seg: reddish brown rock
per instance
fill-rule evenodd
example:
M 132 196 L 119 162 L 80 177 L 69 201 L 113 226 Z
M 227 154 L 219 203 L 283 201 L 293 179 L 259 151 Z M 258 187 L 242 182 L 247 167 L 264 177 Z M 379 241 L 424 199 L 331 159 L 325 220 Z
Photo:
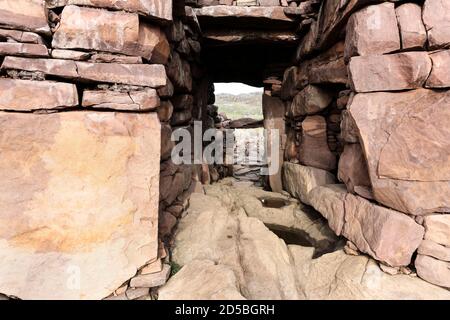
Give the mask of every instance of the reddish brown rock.
M 54 35 L 52 44 L 54 48 L 71 49 L 82 49 L 103 51 L 131 55 L 141 56 L 149 60 L 154 63 L 166 64 L 170 50 L 169 45 L 165 36 L 158 27 L 154 27 L 143 22 L 140 22 L 137 15 L 120 11 L 109 11 L 105 10 L 73 6 L 71 5 L 64 8 L 61 18 L 61 23 Z M 91 22 L 87 25 L 85 21 Z
M 344 60 L 344 41 L 336 43 L 336 44 L 325 52 L 317 56 L 313 59 L 305 62 L 300 65 L 300 69 L 307 68 L 308 70 L 308 81 L 312 84 L 341 84 L 346 85 L 348 82 L 348 76 L 347 67 Z
M 284 74 L 283 79 L 281 93 L 281 98 L 285 100 L 289 100 L 293 98 L 300 90 L 302 88 L 307 84 L 308 80 L 307 73 L 301 73 L 298 67 L 294 66 L 287 69 Z
M 354 97 L 349 107 L 349 111 L 357 127 L 368 165 L 369 174 L 374 193 L 375 199 L 382 204 L 400 211 L 417 215 L 434 212 L 450 212 L 450 147 L 449 143 L 450 129 L 448 121 L 450 117 L 450 91 L 443 91 L 439 92 L 423 89 L 399 93 L 379 93 L 359 94 Z
M 86 61 L 90 58 L 92 54 L 90 53 L 85 52 L 81 51 L 72 50 L 52 49 L 51 54 L 52 58 L 56 59 L 73 60 L 82 61 Z
M 353 56 L 361 56 L 388 53 L 401 49 L 400 39 L 394 4 L 392 3 L 381 3 L 383 4 L 372 5 L 368 6 L 352 15 L 348 22 L 346 31 L 345 48 L 345 57 L 348 59 Z
M 341 136 L 344 141 L 348 143 L 359 143 L 358 132 L 355 122 L 347 110 L 342 111 L 342 120 L 340 125 L 341 131 Z
M 358 144 L 346 144 L 339 160 L 338 179 L 343 182 L 346 186 L 349 192 L 355 192 L 355 186 L 370 187 L 370 180 L 367 167 L 366 161 L 360 145 Z
M 162 0 L 129 0 L 125 1 L 111 0 L 47 0 L 48 8 L 54 8 L 69 5 L 78 5 L 94 7 L 114 9 L 115 10 L 123 10 L 131 12 L 136 12 L 149 18 L 165 21 L 172 21 L 172 1 Z
M 413 254 L 423 240 L 424 228 L 418 224 L 411 218 L 399 212 L 376 205 L 360 197 L 347 193 L 345 187 L 338 185 L 317 186 L 309 195 L 312 206 L 328 219 L 330 226 L 337 234 L 341 234 L 352 242 L 361 251 L 370 255 L 377 260 L 394 267 L 409 265 Z
M 450 3 L 445 0 L 426 0 L 423 6 L 423 12 L 422 16 L 427 32 L 430 49 L 436 49 L 450 46 L 450 22 L 448 18 L 450 14 Z
M 431 73 L 426 83 L 427 88 L 450 88 L 450 74 L 448 71 L 450 64 L 450 50 L 446 50 L 444 51 L 440 51 L 430 54 L 433 65 Z
M 115 54 L 101 53 L 95 53 L 91 55 L 90 54 L 89 62 L 100 63 L 109 63 L 130 64 L 141 64 L 144 62 L 143 61 L 142 57 L 138 56 L 128 56 Z M 74 60 L 78 60 L 80 59 L 76 59 Z
M 450 247 L 441 245 L 433 241 L 429 240 L 423 240 L 421 244 L 418 249 L 418 253 L 420 254 L 429 256 L 438 259 L 438 260 L 450 262 Z
M 4 56 L 5 55 L 23 56 L 28 57 L 47 57 L 49 56 L 47 47 L 43 45 L 39 44 L 16 43 L 0 42 L 0 55 Z
M 423 86 L 431 71 L 432 65 L 431 59 L 426 52 L 408 52 L 389 55 L 375 56 L 353 57 L 350 62 L 349 69 L 351 84 L 354 91 L 359 92 L 392 91 L 419 88 Z
M 12 40 L 15 42 L 27 43 L 38 44 L 45 44 L 43 38 L 38 34 L 31 32 L 27 32 L 16 30 L 0 29 L 0 38 L 5 38 L 8 40 Z
M 291 105 L 291 114 L 295 117 L 305 115 L 309 115 L 317 113 L 325 109 L 331 102 L 333 97 L 332 97 L 331 93 L 326 90 L 314 85 L 309 85 L 306 87 L 296 95 Z
M 164 66 L 160 65 L 151 65 L 96 63 L 81 62 L 68 60 L 48 59 L 35 59 L 12 57 L 6 57 L 3 62 L 1 69 L 6 70 L 15 70 L 38 71 L 48 75 L 56 76 L 64 78 L 109 83 L 117 83 L 158 88 L 166 85 L 166 76 Z
M 302 123 L 302 135 L 299 156 L 300 163 L 305 165 L 327 170 L 332 170 L 336 168 L 336 157 L 329 149 L 327 141 L 327 127 L 325 119 L 321 116 L 308 116 Z
M 426 232 L 425 233 L 425 239 L 430 240 L 441 245 L 450 246 L 450 215 L 446 214 L 442 214 L 438 215 L 431 215 L 424 217 L 424 224 Z
M 4 78 L 0 78 L 0 110 L 29 111 L 45 109 L 55 109 L 72 108 L 78 106 L 78 97 L 76 85 L 70 84 L 45 81 L 16 80 Z
M 82 107 L 90 107 L 96 109 L 110 109 L 132 111 L 149 111 L 159 107 L 160 101 L 155 89 L 148 89 L 141 91 L 119 92 L 103 90 L 91 91 L 83 91 Z
M 195 9 L 195 13 L 200 21 L 210 18 L 226 20 L 233 16 L 233 19 L 257 19 L 261 23 L 273 23 L 282 22 L 290 24 L 294 22 L 294 20 L 287 16 L 284 12 L 284 8 L 279 6 L 263 7 L 232 6 L 207 6 L 199 9 Z
M 170 125 L 166 124 L 162 124 L 161 127 L 161 159 L 165 160 L 170 158 L 172 150 L 175 144 L 171 139 L 172 131 L 172 129 Z
M 426 281 L 439 286 L 450 288 L 450 262 L 441 261 L 432 257 L 424 255 L 419 254 L 416 259 L 415 264 L 418 276 Z
M 396 8 L 396 13 L 401 36 L 402 49 L 412 49 L 423 48 L 427 40 L 427 33 L 423 24 L 422 17 L 422 9 L 420 5 L 413 3 L 404 3 Z
M 157 231 L 158 215 L 160 127 L 156 114 L 142 114 L 82 111 L 46 114 L 0 113 L 1 133 L 0 182 L 0 257 L 3 262 L 0 266 L 0 292 L 24 299 L 101 299 L 109 295 L 134 275 L 138 269 L 157 258 L 158 238 Z M 106 265 L 104 261 L 115 261 Z
M 0 3 L 0 26 L 10 29 L 16 29 L 30 31 L 49 35 L 51 34 L 47 19 L 47 10 L 45 2 L 40 0 L 2 0 Z
M 191 69 L 189 63 L 181 58 L 179 54 L 175 52 L 172 52 L 172 55 L 166 68 L 168 76 L 172 82 L 175 88 L 182 92 L 188 92 L 192 91 L 192 82 Z
M 161 103 L 157 111 L 158 112 L 158 116 L 160 120 L 160 121 L 164 122 L 169 121 L 173 113 L 174 108 L 171 102 L 169 101 L 161 101 Z

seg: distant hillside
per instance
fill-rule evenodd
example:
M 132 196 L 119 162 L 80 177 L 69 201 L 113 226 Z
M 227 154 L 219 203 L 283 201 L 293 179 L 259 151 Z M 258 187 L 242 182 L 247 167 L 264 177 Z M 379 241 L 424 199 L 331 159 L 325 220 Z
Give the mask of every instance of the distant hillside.
M 250 118 L 259 119 L 263 119 L 262 108 L 262 93 L 250 93 L 248 94 L 233 95 L 231 94 L 216 94 L 216 100 L 215 105 L 219 106 L 219 113 L 225 113 L 229 119 Z

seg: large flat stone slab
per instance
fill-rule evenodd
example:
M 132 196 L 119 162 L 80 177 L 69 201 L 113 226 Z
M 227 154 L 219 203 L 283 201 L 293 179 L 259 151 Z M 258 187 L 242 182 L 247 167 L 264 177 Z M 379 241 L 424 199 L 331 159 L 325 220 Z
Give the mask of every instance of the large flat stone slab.
M 379 202 L 387 206 L 403 212 L 418 215 L 434 212 L 450 212 L 450 127 L 449 123 L 450 115 L 450 91 L 435 91 L 422 89 L 399 93 L 375 93 L 359 94 L 354 97 L 348 109 L 356 125 L 361 143 L 368 165 L 369 174 L 375 198 Z
M 2 0 L 0 3 L 0 26 L 10 29 L 16 29 L 35 32 L 49 35 L 51 34 L 47 19 L 47 9 L 44 1 L 40 0 Z
M 116 83 L 141 86 L 145 86 L 157 88 L 165 86 L 167 79 L 165 69 L 163 65 L 150 65 L 106 63 L 94 63 L 57 59 L 33 59 L 7 56 L 4 60 L 1 69 L 6 70 L 24 70 L 34 72 L 41 72 L 48 75 L 71 79 L 74 79 L 104 83 Z
M 21 111 L 30 111 L 48 109 L 56 109 L 71 108 L 78 106 L 78 97 L 76 85 L 72 84 L 48 81 L 17 80 L 5 78 L 0 78 L 0 110 Z
M 139 268 L 157 257 L 157 239 L 160 149 L 160 125 L 156 114 L 73 112 L 47 114 L 1 113 L 0 118 L 1 131 L 0 136 L 0 248 L 0 292 L 24 299 L 100 299 L 107 296 L 133 276 Z
M 172 0 L 129 0 L 125 1 L 117 0 L 47 0 L 47 4 L 49 8 L 53 8 L 71 5 L 77 5 L 111 9 L 118 10 L 122 10 L 130 12 L 135 12 L 150 18 L 165 21 L 172 21 Z
M 64 8 L 61 17 L 61 22 L 53 38 L 52 46 L 55 48 L 66 49 L 76 49 L 95 50 L 107 52 L 120 53 L 135 56 L 141 56 L 149 60 L 154 63 L 166 64 L 170 51 L 169 44 L 163 32 L 157 27 L 152 26 L 144 22 L 140 21 L 138 15 L 121 11 L 109 11 L 102 9 L 80 7 L 71 5 Z M 89 24 L 84 23 L 89 20 Z

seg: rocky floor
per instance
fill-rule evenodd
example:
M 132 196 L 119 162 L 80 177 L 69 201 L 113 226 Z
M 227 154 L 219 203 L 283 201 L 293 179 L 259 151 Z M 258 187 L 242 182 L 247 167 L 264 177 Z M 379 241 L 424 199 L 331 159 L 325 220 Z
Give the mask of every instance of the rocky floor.
M 450 299 L 450 291 L 430 284 L 416 277 L 413 273 L 409 275 L 404 274 L 390 275 L 382 271 L 376 261 L 364 255 L 348 255 L 344 250 L 345 240 L 337 238 L 320 215 L 312 209 L 285 195 L 264 191 L 250 183 L 230 178 L 213 185 L 205 186 L 204 193 L 196 193 L 192 195 L 189 208 L 179 223 L 172 255 L 172 262 L 183 267 L 159 291 L 159 299 L 165 300 L 172 299 Z

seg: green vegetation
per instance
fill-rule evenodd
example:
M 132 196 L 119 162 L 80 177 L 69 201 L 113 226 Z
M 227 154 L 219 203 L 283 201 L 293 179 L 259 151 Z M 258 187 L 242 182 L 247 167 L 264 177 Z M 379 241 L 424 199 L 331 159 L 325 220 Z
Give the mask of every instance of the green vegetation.
M 182 267 L 178 264 L 175 262 L 171 261 L 170 263 L 171 267 L 171 276 L 174 276 Z
M 219 113 L 224 113 L 228 118 L 233 120 L 243 118 L 263 119 L 262 108 L 262 93 L 251 93 L 247 94 L 234 95 L 230 94 L 216 94 L 216 101 L 215 105 L 217 105 L 219 109 Z

